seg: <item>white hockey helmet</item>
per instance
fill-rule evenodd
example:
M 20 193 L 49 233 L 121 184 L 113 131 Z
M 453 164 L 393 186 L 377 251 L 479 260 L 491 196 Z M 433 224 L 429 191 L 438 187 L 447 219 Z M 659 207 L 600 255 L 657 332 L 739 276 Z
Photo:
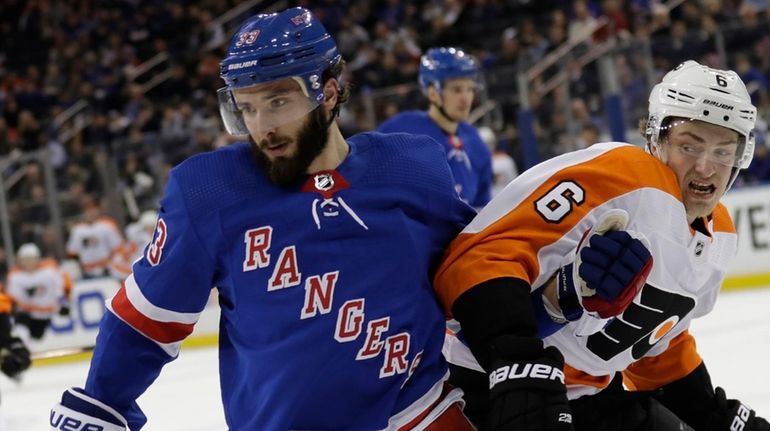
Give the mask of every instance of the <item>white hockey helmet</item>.
M 750 165 L 754 152 L 754 139 L 753 132 L 758 110 L 753 106 L 748 92 L 744 83 L 735 71 L 712 69 L 689 59 L 666 74 L 660 83 L 654 86 L 649 97 L 649 112 L 645 132 L 648 148 L 653 155 L 660 157 L 660 141 L 662 127 L 666 118 L 675 117 L 706 122 L 733 130 L 739 134 L 739 146 L 733 170 L 727 189 L 732 185 L 740 169 L 745 169 Z
M 18 249 L 17 254 L 17 259 L 37 259 L 41 257 L 41 252 L 39 248 L 36 244 L 32 243 L 25 243 Z
M 158 215 L 157 211 L 153 210 L 147 210 L 142 212 L 138 220 L 139 225 L 144 229 L 154 229 L 157 219 Z

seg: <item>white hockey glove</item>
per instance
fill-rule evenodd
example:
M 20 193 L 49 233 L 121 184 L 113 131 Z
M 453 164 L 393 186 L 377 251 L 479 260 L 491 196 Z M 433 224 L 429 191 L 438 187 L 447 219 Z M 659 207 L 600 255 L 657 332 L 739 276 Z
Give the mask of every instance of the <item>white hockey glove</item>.
M 71 430 L 94 431 L 124 431 L 128 429 L 126 419 L 114 409 L 99 401 L 85 394 L 84 390 L 80 388 L 71 388 L 63 393 L 60 403 L 56 405 L 51 409 L 49 421 L 52 430 L 66 431 Z

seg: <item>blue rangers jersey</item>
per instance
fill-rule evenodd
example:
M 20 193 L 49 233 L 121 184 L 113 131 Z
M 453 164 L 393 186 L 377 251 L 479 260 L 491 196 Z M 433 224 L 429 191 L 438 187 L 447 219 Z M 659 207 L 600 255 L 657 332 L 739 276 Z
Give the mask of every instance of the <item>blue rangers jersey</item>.
M 219 349 L 221 387 L 227 425 L 236 430 L 291 430 L 327 429 L 348 430 L 403 429 L 438 398 L 447 369 L 441 354 L 446 319 L 433 294 L 431 278 L 441 252 L 475 213 L 456 195 L 443 150 L 428 138 L 399 134 L 366 133 L 349 138 L 350 154 L 336 170 L 314 173 L 301 188 L 289 190 L 274 186 L 256 165 L 247 143 L 241 143 L 189 159 L 171 171 L 153 239 L 110 305 L 101 325 L 85 391 L 125 415 L 132 430 L 140 428 L 147 420 L 135 402 L 158 375 L 163 365 L 176 357 L 182 340 L 191 332 L 215 285 L 218 291 L 221 314 Z
M 451 171 L 455 179 L 455 188 L 462 198 L 474 208 L 482 208 L 489 202 L 493 177 L 491 159 L 491 153 L 475 128 L 466 122 L 460 122 L 455 135 L 449 135 L 444 131 L 423 111 L 410 111 L 395 115 L 380 125 L 378 130 L 383 133 L 402 132 L 425 135 L 429 136 L 443 145 Z

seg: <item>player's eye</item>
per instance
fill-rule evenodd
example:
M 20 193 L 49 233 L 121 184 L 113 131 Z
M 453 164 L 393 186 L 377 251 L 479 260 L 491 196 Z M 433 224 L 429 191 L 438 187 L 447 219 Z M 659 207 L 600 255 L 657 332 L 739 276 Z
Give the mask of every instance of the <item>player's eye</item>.
M 241 112 L 244 113 L 251 114 L 255 112 L 255 110 L 251 105 L 247 104 L 242 104 L 244 105 L 237 105 L 237 109 Z
M 700 153 L 700 149 L 692 145 L 688 144 L 684 144 L 680 145 L 680 150 L 684 153 L 690 155 L 695 155 Z
M 272 109 L 276 109 L 280 108 L 284 106 L 289 102 L 287 98 L 285 97 L 278 97 L 271 99 L 269 102 L 269 107 Z
M 727 157 L 734 156 L 734 152 L 725 149 L 721 149 L 716 151 L 715 154 L 720 157 Z
M 735 152 L 728 149 L 719 149 L 714 152 L 715 157 L 719 162 L 728 163 L 732 163 L 735 158 Z

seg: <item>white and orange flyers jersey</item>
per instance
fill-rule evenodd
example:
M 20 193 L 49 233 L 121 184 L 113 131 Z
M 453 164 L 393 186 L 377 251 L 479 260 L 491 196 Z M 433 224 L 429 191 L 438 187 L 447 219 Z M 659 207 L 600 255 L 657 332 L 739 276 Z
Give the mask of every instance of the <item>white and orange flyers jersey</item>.
M 138 223 L 132 223 L 127 226 L 125 230 L 125 239 L 113 253 L 109 266 L 109 272 L 112 277 L 123 280 L 131 273 L 133 264 L 142 257 L 145 248 L 152 239 L 153 230 L 149 230 Z
M 574 261 L 576 248 L 582 236 L 612 210 L 621 209 L 630 216 L 626 229 L 647 240 L 653 257 L 653 267 L 644 288 L 620 316 L 603 320 L 584 313 L 580 320 L 571 322 L 545 339 L 545 344 L 557 346 L 565 356 L 568 396 L 572 399 L 597 392 L 609 383 L 611 376 L 634 364 L 625 375 L 631 385 L 641 389 L 656 387 L 685 376 L 701 362 L 688 331 L 690 321 L 711 311 L 730 260 L 736 252 L 737 237 L 729 214 L 724 206 L 718 205 L 709 220 L 703 220 L 703 232 L 692 229 L 688 223 L 677 179 L 673 172 L 657 159 L 635 146 L 619 143 L 602 143 L 554 158 L 526 171 L 511 183 L 485 207 L 451 244 L 436 275 L 435 285 L 440 301 L 449 313 L 454 301 L 465 291 L 485 281 L 502 277 L 513 277 L 527 281 L 534 291 L 549 281 L 561 267 Z
M 68 291 L 71 287 L 71 282 L 68 275 L 60 269 L 57 263 L 52 259 L 43 259 L 33 271 L 25 271 L 18 267 L 13 267 L 8 273 L 6 290 L 8 295 L 12 298 L 16 308 L 21 311 L 29 313 L 31 317 L 39 319 L 47 319 L 59 310 L 60 300 L 67 295 Z
M 78 223 L 72 227 L 66 248 L 68 254 L 77 256 L 84 272 L 90 275 L 102 275 L 109 264 L 113 254 L 123 241 L 118 226 L 112 218 L 102 217 L 91 223 Z

